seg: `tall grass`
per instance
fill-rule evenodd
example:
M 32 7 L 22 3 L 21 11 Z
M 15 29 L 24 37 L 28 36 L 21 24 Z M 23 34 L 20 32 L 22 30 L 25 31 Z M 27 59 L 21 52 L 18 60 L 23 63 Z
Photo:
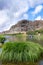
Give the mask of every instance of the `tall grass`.
M 42 53 L 43 55 L 43 48 L 38 44 L 36 44 L 32 42 L 9 42 L 5 44 L 4 45 L 2 49 L 1 58 L 1 60 L 4 62 L 27 62 L 32 61 L 33 62 L 38 61 L 41 56 Z

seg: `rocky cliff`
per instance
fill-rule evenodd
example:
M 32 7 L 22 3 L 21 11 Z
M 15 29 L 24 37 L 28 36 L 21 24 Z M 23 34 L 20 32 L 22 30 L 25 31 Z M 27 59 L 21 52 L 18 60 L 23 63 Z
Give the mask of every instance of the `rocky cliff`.
M 43 20 L 38 20 L 32 21 L 24 20 L 20 20 L 22 21 L 18 21 L 18 23 L 14 25 L 10 28 L 10 30 L 2 32 L 5 34 L 9 34 L 20 33 L 24 33 L 30 30 L 36 30 L 43 29 Z

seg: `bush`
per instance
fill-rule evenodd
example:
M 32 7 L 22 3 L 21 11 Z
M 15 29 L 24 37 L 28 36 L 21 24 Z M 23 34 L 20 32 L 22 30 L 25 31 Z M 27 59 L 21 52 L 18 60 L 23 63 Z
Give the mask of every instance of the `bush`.
M 41 29 L 39 30 L 34 31 L 42 34 L 43 34 L 43 29 Z
M 39 33 L 43 34 L 43 30 L 41 28 L 40 30 L 28 31 L 27 34 L 31 35 L 35 35 Z
M 32 35 L 36 35 L 36 31 L 28 31 L 27 34 Z
M 5 39 L 6 40 L 4 36 L 0 36 L 0 43 L 4 43 Z
M 5 44 L 4 45 L 2 49 L 1 58 L 1 60 L 4 62 L 25 62 L 32 61 L 32 62 L 36 61 L 41 57 L 41 53 L 43 53 L 43 48 L 38 44 L 36 44 L 32 42 L 11 42 L 13 43 L 10 42 Z

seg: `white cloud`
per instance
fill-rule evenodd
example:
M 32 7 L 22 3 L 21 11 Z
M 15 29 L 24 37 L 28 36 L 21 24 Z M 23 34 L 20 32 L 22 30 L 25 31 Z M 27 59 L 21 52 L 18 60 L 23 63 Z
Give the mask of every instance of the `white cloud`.
M 36 20 L 43 20 L 43 18 L 40 16 L 39 16 L 34 19 Z
M 24 19 L 28 19 L 28 14 L 26 12 L 23 16 Z
M 43 6 L 42 5 L 38 5 L 35 9 L 34 12 L 31 13 L 34 14 L 34 15 L 39 13 L 39 11 L 40 13 L 43 8 Z
M 17 18 L 21 16 L 23 14 L 28 11 L 28 7 L 21 9 L 16 12 L 14 12 L 14 17 Z
M 43 0 L 26 0 L 29 4 L 29 6 L 33 8 L 34 7 L 37 5 L 43 4 Z
M 1 25 L 8 20 L 8 17 L 5 10 L 1 10 L 0 13 L 0 25 Z

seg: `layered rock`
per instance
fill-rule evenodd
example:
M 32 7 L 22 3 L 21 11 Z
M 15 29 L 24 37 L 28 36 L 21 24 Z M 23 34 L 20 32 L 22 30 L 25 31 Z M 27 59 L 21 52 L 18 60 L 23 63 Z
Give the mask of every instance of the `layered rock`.
M 20 33 L 25 33 L 30 30 L 32 31 L 36 30 L 43 29 L 43 20 L 39 20 L 31 21 L 26 20 L 22 20 L 20 21 L 16 24 L 11 27 L 10 30 L 2 32 L 5 34 L 9 34 Z

